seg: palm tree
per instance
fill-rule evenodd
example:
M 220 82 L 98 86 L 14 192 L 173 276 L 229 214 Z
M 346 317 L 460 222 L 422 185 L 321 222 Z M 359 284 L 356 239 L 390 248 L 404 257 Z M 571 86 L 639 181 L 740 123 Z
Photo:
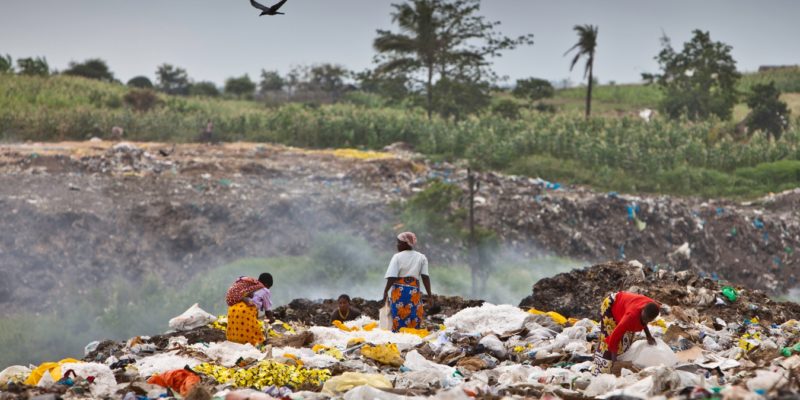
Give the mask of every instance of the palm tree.
M 435 6 L 431 1 L 421 0 L 414 0 L 412 4 L 406 3 L 392 5 L 397 9 L 392 14 L 393 22 L 397 23 L 400 29 L 400 33 L 395 33 L 383 30 L 378 30 L 378 36 L 374 41 L 373 46 L 380 53 L 393 53 L 395 56 L 380 66 L 378 72 L 388 72 L 400 70 L 411 70 L 419 68 L 425 69 L 427 75 L 426 86 L 428 119 L 432 117 L 432 103 L 433 81 L 437 63 L 437 56 L 441 40 L 437 40 L 436 29 L 437 22 L 434 16 Z
M 586 103 L 586 118 L 589 118 L 591 111 L 591 102 L 593 83 L 593 67 L 595 56 L 595 51 L 597 43 L 598 26 L 588 25 L 577 25 L 573 28 L 578 34 L 580 40 L 563 55 L 566 55 L 572 51 L 578 49 L 570 65 L 571 72 L 582 56 L 586 56 L 586 61 L 584 73 L 585 79 L 588 75 L 588 81 Z

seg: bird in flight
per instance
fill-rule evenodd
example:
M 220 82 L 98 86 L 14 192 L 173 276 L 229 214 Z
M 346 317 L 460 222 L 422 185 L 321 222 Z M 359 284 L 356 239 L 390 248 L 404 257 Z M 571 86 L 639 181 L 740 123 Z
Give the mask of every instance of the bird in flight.
M 262 11 L 261 16 L 268 15 L 272 16 L 277 15 L 284 15 L 284 13 L 278 11 L 284 4 L 288 0 L 282 0 L 277 3 L 271 7 L 267 7 L 261 4 L 254 0 L 250 0 L 252 6 Z

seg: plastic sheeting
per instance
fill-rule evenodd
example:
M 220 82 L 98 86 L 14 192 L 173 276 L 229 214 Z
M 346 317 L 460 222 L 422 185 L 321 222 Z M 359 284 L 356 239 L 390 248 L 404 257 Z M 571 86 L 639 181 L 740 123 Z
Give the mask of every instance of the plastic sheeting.
M 169 328 L 181 331 L 185 331 L 194 329 L 212 323 L 217 320 L 217 317 L 201 309 L 197 303 L 196 303 L 180 315 L 171 319 L 169 322 Z

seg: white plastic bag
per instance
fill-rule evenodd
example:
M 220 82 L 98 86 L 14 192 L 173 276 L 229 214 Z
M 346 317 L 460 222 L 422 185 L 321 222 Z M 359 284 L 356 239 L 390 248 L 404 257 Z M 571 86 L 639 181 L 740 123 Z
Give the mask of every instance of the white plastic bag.
M 216 317 L 201 309 L 197 303 L 196 303 L 188 309 L 182 314 L 169 320 L 169 328 L 180 331 L 185 331 L 194 329 L 212 323 L 218 319 Z
M 603 394 L 607 393 L 611 391 L 615 388 L 617 383 L 617 379 L 614 375 L 608 374 L 599 374 L 601 375 L 592 378 L 591 382 L 584 392 L 584 396 L 591 397 L 596 397 Z
M 384 305 L 379 311 L 379 328 L 383 330 L 392 330 L 392 322 L 391 313 L 390 309 L 388 305 Z
M 479 344 L 483 346 L 494 356 L 498 358 L 503 359 L 507 356 L 507 351 L 503 343 L 497 336 L 493 335 L 487 335 L 480 340 Z
M 621 361 L 629 361 L 639 368 L 643 368 L 662 365 L 667 366 L 675 366 L 679 361 L 677 357 L 668 345 L 659 339 L 656 339 L 656 346 L 649 345 L 646 340 L 640 340 L 633 343 L 629 349 L 617 358 Z

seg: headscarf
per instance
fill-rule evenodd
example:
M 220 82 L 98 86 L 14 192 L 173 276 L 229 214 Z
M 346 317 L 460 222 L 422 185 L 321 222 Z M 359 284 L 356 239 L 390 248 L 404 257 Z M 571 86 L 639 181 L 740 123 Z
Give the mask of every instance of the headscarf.
M 226 302 L 230 307 L 240 302 L 249 294 L 260 289 L 265 288 L 263 284 L 256 279 L 249 277 L 240 277 L 228 290 L 226 294 Z
M 415 234 L 411 232 L 403 232 L 398 235 L 397 238 L 399 240 L 406 243 L 410 246 L 415 246 L 417 242 L 417 238 Z

